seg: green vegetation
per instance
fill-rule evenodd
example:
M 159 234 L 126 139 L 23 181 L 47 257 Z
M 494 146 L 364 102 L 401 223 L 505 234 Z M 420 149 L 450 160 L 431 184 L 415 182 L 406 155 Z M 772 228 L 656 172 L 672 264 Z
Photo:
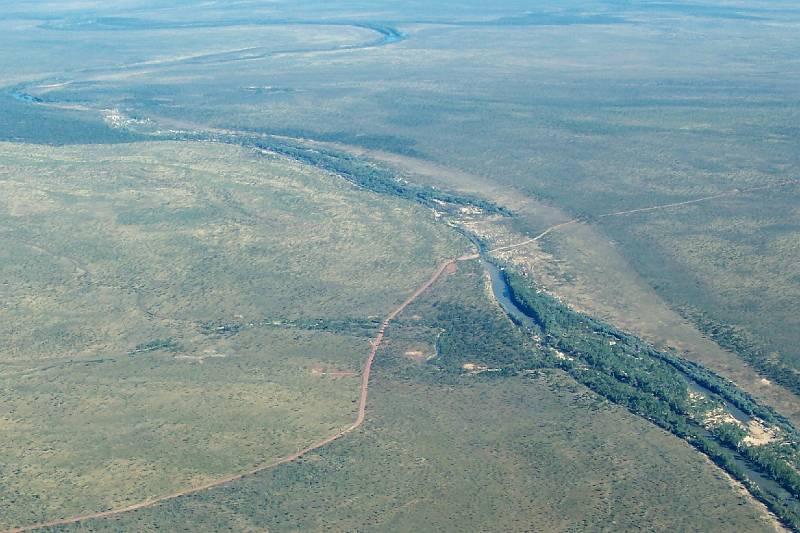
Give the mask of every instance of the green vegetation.
M 655 212 L 603 222 L 603 228 L 628 249 L 635 267 L 651 280 L 660 294 L 714 340 L 736 353 L 767 378 L 798 392 L 797 375 L 800 359 L 797 349 L 800 344 L 800 324 L 795 310 L 800 288 L 795 268 L 800 260 L 800 230 L 796 210 L 800 185 L 787 185 L 776 189 L 743 194 L 685 208 L 679 212 Z M 747 184 L 730 183 L 731 188 Z
M 518 297 L 541 322 L 532 333 L 513 327 L 484 301 L 464 298 L 481 284 L 474 268 L 442 282 L 459 296 L 423 303 L 398 321 L 381 360 L 369 427 L 303 461 L 230 487 L 102 524 L 110 529 L 184 528 L 187 516 L 200 517 L 200 529 L 391 529 L 452 526 L 517 529 L 641 528 L 763 530 L 752 502 L 737 499 L 698 454 L 642 417 L 686 440 L 745 484 L 789 524 L 797 510 L 746 479 L 752 465 L 797 497 L 798 435 L 781 415 L 800 421 L 797 378 L 800 361 L 797 185 L 721 197 L 712 202 L 603 219 L 604 214 L 782 183 L 798 174 L 797 5 L 653 3 L 560 1 L 557 11 L 516 1 L 381 2 L 380 13 L 316 0 L 237 3 L 138 1 L 118 3 L 20 3 L 0 14 L 1 140 L 0 190 L 0 403 L 0 464 L 5 465 L 0 500 L 13 503 L 0 525 L 118 505 L 219 476 L 286 453 L 349 423 L 366 343 L 386 312 L 419 284 L 441 259 L 462 254 L 465 242 L 432 223 L 430 210 L 465 221 L 516 243 L 573 216 L 585 221 L 518 252 L 514 260 L 547 288 L 617 327 L 586 318 L 518 279 Z M 438 162 L 423 182 L 335 150 L 273 136 L 283 134 L 417 156 L 421 167 Z M 621 330 L 682 351 L 656 350 Z M 713 367 L 721 376 L 683 359 L 682 355 Z M 748 363 L 717 348 L 698 329 Z M 609 406 L 584 387 L 626 408 Z M 366 492 L 390 495 L 365 502 Z M 256 161 L 252 147 L 269 153 Z
M 487 313 L 482 309 L 464 305 L 457 301 L 445 301 L 433 306 L 436 313 L 436 323 L 448 324 L 439 337 L 437 364 L 453 369 L 460 369 L 465 362 L 480 361 L 489 367 L 506 369 L 516 367 L 529 369 L 537 366 L 528 351 L 533 349 L 530 339 L 518 329 L 508 327 L 506 318 Z
M 369 319 L 351 318 L 334 319 L 313 318 L 301 319 L 270 318 L 252 321 L 247 323 L 235 322 L 213 322 L 205 323 L 200 326 L 202 332 L 206 334 L 225 335 L 231 335 L 250 328 L 267 328 L 296 329 L 308 331 L 327 331 L 352 335 L 369 337 L 373 336 L 380 325 L 380 320 L 376 318 Z
M 89 117 L 81 113 L 49 109 L 14 99 L 11 95 L 11 91 L 0 90 L 0 113 L 3 117 L 0 127 L 0 142 L 17 142 L 58 145 L 100 143 L 119 143 L 145 140 L 145 136 L 126 131 L 111 129 L 98 117 Z
M 675 309 L 688 303 L 720 323 L 743 329 L 765 342 L 762 352 L 781 361 L 773 371 L 798 367 L 799 326 L 793 309 L 800 293 L 793 266 L 797 264 L 797 187 L 755 193 L 694 206 L 613 219 L 591 218 L 609 212 L 689 200 L 733 190 L 776 183 L 797 176 L 797 104 L 793 97 L 797 67 L 791 54 L 775 54 L 796 40 L 797 6 L 732 6 L 713 1 L 703 6 L 674 3 L 561 2 L 558 14 L 540 7 L 522 16 L 518 2 L 443 1 L 408 10 L 403 1 L 383 7 L 380 24 L 361 11 L 312 1 L 249 6 L 245 17 L 238 6 L 160 9 L 158 0 L 143 6 L 46 7 L 27 4 L 0 19 L 8 52 L 0 61 L 8 88 L 68 109 L 47 108 L 9 99 L 9 128 L 2 138 L 54 143 L 128 136 L 124 128 L 79 134 L 83 124 L 110 110 L 145 119 L 158 131 L 215 128 L 329 140 L 418 157 L 477 175 L 484 190 L 469 191 L 492 205 L 506 205 L 497 192 L 544 201 L 571 216 L 586 215 L 619 245 L 609 250 L 601 234 L 568 241 L 555 258 L 567 261 L 593 311 L 640 333 L 662 327 L 662 315 L 627 312 L 645 296 Z M 619 269 L 576 265 L 588 250 L 598 249 L 643 275 L 642 286 L 631 271 L 618 279 Z M 684 324 L 655 337 L 701 354 L 709 352 L 693 330 Z M 332 167 L 354 164 L 320 150 L 316 155 L 290 144 L 288 148 Z M 458 180 L 444 173 L 435 177 L 438 190 L 461 196 Z M 378 48 L 360 48 L 384 37 L 401 34 L 408 39 Z M 430 201 L 429 192 L 402 188 L 401 195 Z M 735 372 L 726 376 L 756 393 L 761 391 Z M 779 406 L 786 413 L 798 399 L 792 395 Z M 381 179 L 376 186 L 389 191 L 399 184 Z M 527 229 L 540 229 L 541 218 L 534 217 Z
M 315 146 L 311 147 L 301 141 L 297 141 L 274 135 L 239 133 L 170 132 L 157 132 L 152 134 L 155 138 L 172 141 L 194 141 L 219 142 L 247 147 L 286 157 L 336 175 L 359 187 L 378 194 L 391 196 L 419 203 L 426 207 L 450 214 L 457 213 L 460 208 L 467 207 L 476 208 L 487 214 L 498 214 L 508 218 L 513 214 L 506 207 L 476 196 L 445 191 L 432 186 L 419 185 L 410 182 L 388 167 L 376 164 L 366 159 L 354 156 L 343 151 Z
M 324 149 L 311 149 L 298 144 L 272 143 L 268 144 L 262 143 L 254 143 L 257 147 L 288 156 L 316 167 L 336 173 L 356 185 L 380 194 L 387 194 L 401 198 L 415 201 L 432 208 L 443 207 L 443 204 L 453 204 L 457 206 L 472 205 L 490 213 L 499 213 L 507 216 L 511 214 L 506 208 L 485 200 L 442 191 L 432 187 L 415 185 L 403 180 L 387 169 L 341 152 Z
M 175 353 L 183 350 L 182 345 L 171 338 L 166 339 L 159 339 L 139 344 L 128 354 L 132 356 L 139 354 L 157 351 L 171 352 Z

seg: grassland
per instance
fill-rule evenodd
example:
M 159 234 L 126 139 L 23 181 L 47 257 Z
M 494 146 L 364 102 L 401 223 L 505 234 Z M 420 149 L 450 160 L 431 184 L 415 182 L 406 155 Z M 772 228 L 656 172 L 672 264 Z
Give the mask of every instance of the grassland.
M 401 316 L 378 354 L 365 425 L 353 434 L 296 462 L 207 492 L 164 503 L 150 509 L 62 529 L 66 531 L 159 530 L 386 531 L 586 530 L 611 531 L 672 530 L 699 531 L 765 531 L 772 527 L 761 509 L 719 470 L 679 440 L 598 397 L 557 370 L 517 378 L 462 370 L 462 365 L 501 352 L 534 362 L 539 357 L 531 343 L 521 340 L 520 333 L 486 297 L 484 275 L 479 265 L 460 263 L 458 272 L 445 278 Z M 435 340 L 442 330 L 459 337 L 478 325 L 492 329 L 493 335 L 474 335 L 470 352 L 445 348 L 446 358 L 425 360 L 436 355 Z M 454 316 L 443 311 L 455 307 L 462 311 Z
M 293 162 L 223 145 L 196 143 L 136 144 L 58 148 L 2 144 L 0 277 L 3 302 L 0 335 L 4 347 L 0 370 L 3 410 L 0 449 L 4 469 L 2 526 L 19 525 L 137 501 L 235 472 L 288 454 L 353 422 L 360 374 L 379 316 L 403 300 L 442 258 L 456 255 L 463 244 L 416 207 L 359 190 L 342 180 Z

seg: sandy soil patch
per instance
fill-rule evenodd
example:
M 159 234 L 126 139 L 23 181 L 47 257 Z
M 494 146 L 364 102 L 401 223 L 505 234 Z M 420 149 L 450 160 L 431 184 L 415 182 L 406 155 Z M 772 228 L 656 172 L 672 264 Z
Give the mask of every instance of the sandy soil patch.
M 405 356 L 417 362 L 424 362 L 432 358 L 424 352 L 419 350 L 410 350 L 405 352 Z
M 214 352 L 206 353 L 202 355 L 175 355 L 173 359 L 193 362 L 199 364 L 204 364 L 205 359 L 226 358 L 228 355 Z
M 564 353 L 563 352 L 556 349 L 552 349 L 552 351 L 555 357 L 560 360 L 564 360 L 575 361 L 574 357 L 569 356 Z
M 466 371 L 471 374 L 479 374 L 485 372 L 498 372 L 502 369 L 496 368 L 490 368 L 484 365 L 479 364 L 475 363 L 466 363 L 462 365 L 462 369 Z
M 706 427 L 714 428 L 724 424 L 733 424 L 745 429 L 744 425 L 722 407 L 717 407 L 707 413 L 704 420 Z
M 775 428 L 770 428 L 764 425 L 761 421 L 753 419 L 748 424 L 746 428 L 748 435 L 743 439 L 743 443 L 753 446 L 762 446 L 768 444 L 777 438 L 777 432 Z

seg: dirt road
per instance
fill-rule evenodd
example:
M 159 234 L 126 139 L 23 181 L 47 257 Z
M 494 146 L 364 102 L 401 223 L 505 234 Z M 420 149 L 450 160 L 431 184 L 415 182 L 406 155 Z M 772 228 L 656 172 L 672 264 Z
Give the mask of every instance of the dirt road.
M 765 190 L 792 185 L 796 185 L 800 183 L 799 179 L 790 179 L 767 185 L 743 189 L 735 189 L 710 196 L 702 197 L 675 203 L 662 204 L 629 210 L 612 212 L 595 216 L 598 219 L 629 215 L 639 213 L 648 212 L 689 205 L 726 197 Z M 576 218 L 549 227 L 536 236 L 521 242 L 488 250 L 488 252 L 500 252 L 509 251 L 538 241 L 552 232 L 567 226 L 581 222 L 581 219 Z
M 214 488 L 296 460 L 343 437 L 361 426 L 365 420 L 371 370 L 378 350 L 384 339 L 386 330 L 390 323 L 421 295 L 425 292 L 457 261 L 463 261 L 477 258 L 477 256 L 464 256 L 457 259 L 449 260 L 439 265 L 434 274 L 400 305 L 390 312 L 382 322 L 377 334 L 371 342 L 371 348 L 362 373 L 359 405 L 357 417 L 353 423 L 338 432 L 292 454 L 269 463 L 256 466 L 244 472 L 234 474 L 200 485 L 193 486 L 179 491 L 146 500 L 123 507 L 100 512 L 96 512 L 10 529 L 8 533 L 16 533 L 51 527 L 73 524 L 90 520 L 109 517 L 148 508 L 163 502 Z

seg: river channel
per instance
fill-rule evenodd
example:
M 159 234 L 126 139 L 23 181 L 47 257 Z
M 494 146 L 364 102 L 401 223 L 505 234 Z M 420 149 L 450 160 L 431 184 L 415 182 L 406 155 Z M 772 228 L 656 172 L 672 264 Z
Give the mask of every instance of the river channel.
M 490 276 L 492 292 L 501 307 L 514 322 L 528 329 L 533 328 L 536 324 L 533 318 L 516 305 L 511 295 L 511 290 L 503 273 L 503 268 L 497 265 L 487 254 L 483 246 L 474 239 L 472 239 L 481 252 L 481 262 Z M 736 452 L 733 456 L 736 463 L 746 474 L 763 492 L 768 493 L 788 504 L 796 510 L 800 510 L 800 503 L 786 490 L 773 480 L 766 476 L 753 464 Z M 722 400 L 724 409 L 737 420 L 746 426 L 752 420 L 750 416 L 727 401 Z M 708 398 L 713 398 L 717 396 L 711 391 L 694 380 L 688 375 L 677 370 L 687 382 L 690 390 L 697 392 Z M 694 427 L 702 436 L 713 439 L 711 433 L 699 426 Z

